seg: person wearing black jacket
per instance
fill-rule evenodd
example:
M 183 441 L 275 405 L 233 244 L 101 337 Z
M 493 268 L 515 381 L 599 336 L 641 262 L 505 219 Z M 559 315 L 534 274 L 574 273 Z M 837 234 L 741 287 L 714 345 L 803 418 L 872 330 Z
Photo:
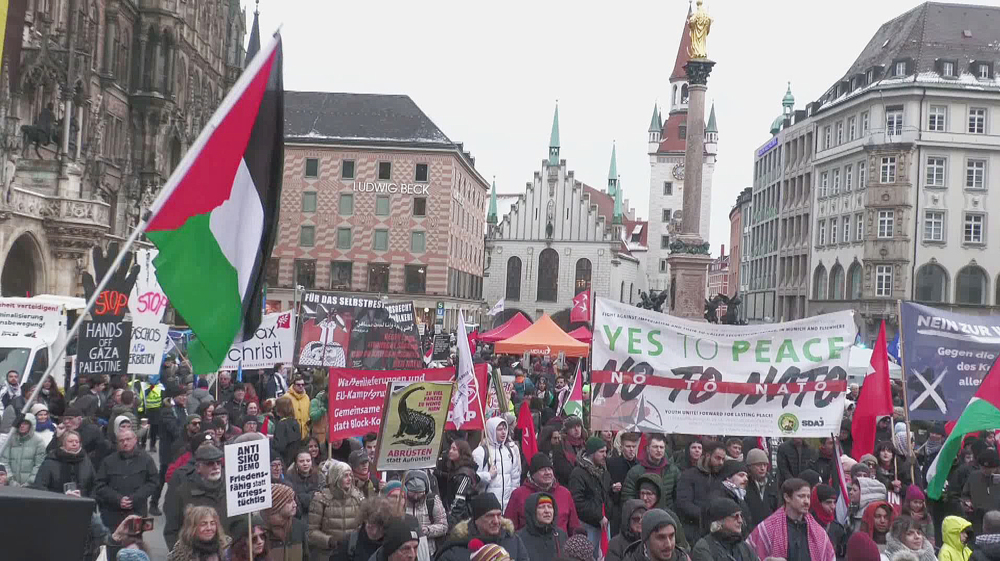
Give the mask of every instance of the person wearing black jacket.
M 597 437 L 591 437 L 585 443 L 584 449 L 570 477 L 569 489 L 573 497 L 581 525 L 587 532 L 588 537 L 595 547 L 594 558 L 598 557 L 601 532 L 608 526 L 608 520 L 603 513 L 604 505 L 608 502 L 611 486 L 611 479 L 606 466 L 607 447 L 603 440 Z
M 82 448 L 80 436 L 77 432 L 68 429 L 58 438 L 52 440 L 58 444 L 54 450 L 50 451 L 37 472 L 32 488 L 50 491 L 57 493 L 67 493 L 66 484 L 71 483 L 76 484 L 76 496 L 92 497 L 95 480 L 95 471 L 89 457 Z
M 681 475 L 677 484 L 675 507 L 683 525 L 685 537 L 689 543 L 696 543 L 703 534 L 701 520 L 703 511 L 707 508 L 714 483 L 719 480 L 719 475 L 726 458 L 725 450 L 722 444 L 716 441 L 705 443 L 703 453 L 696 467 L 685 470 Z
M 524 513 L 526 520 L 525 527 L 516 532 L 526 548 L 530 561 L 550 561 L 561 556 L 568 536 L 557 524 L 558 516 L 558 507 L 552 495 L 543 492 L 530 495 L 526 500 L 524 506 Z
M 184 437 L 184 426 L 186 422 L 186 404 L 187 396 L 181 387 L 176 385 L 171 385 L 163 390 L 165 398 L 160 410 L 160 432 L 159 436 L 160 440 L 158 451 L 160 468 L 158 479 L 158 484 L 150 498 L 150 505 L 149 512 L 154 516 L 162 515 L 158 505 L 164 487 L 167 468 L 174 459 L 173 449 Z
M 294 415 L 293 405 L 290 397 L 283 396 L 276 401 L 274 409 L 280 419 L 276 426 L 274 436 L 271 442 L 272 448 L 278 451 L 285 465 L 291 464 L 301 441 L 301 432 L 299 424 Z
M 622 493 L 626 477 L 629 471 L 638 464 L 637 452 L 641 438 L 641 433 L 628 432 L 620 435 L 622 453 L 607 458 L 607 467 L 611 477 L 612 486 L 611 493 L 611 511 L 609 515 L 612 536 L 617 535 L 620 527 L 623 502 Z
M 565 454 L 563 438 L 558 421 L 547 424 L 542 427 L 538 440 L 538 451 L 548 454 L 553 464 L 553 470 L 557 480 L 562 485 L 568 487 L 570 476 L 574 467 Z
M 744 540 L 741 528 L 745 526 L 742 519 L 743 509 L 735 502 L 725 498 L 714 498 L 706 510 L 705 517 L 710 525 L 711 532 L 697 542 L 691 552 L 691 561 L 713 561 L 718 560 L 741 561 L 759 561 L 758 555 Z
M 836 462 L 840 459 L 835 457 L 835 448 L 833 438 L 823 438 L 817 455 L 811 463 L 810 468 L 814 471 L 819 474 L 822 482 L 834 486 L 838 485 L 834 482 L 838 472 L 836 466 Z
M 146 516 L 148 499 L 156 489 L 158 482 L 158 471 L 154 461 L 144 450 L 137 448 L 137 437 L 131 429 L 121 429 L 117 435 L 118 450 L 104 459 L 96 477 L 95 495 L 100 507 L 101 516 L 104 523 L 108 528 L 116 528 L 128 516 L 132 514 Z M 108 556 L 113 559 L 117 552 L 117 547 L 110 547 Z
M 749 535 L 749 524 L 751 520 L 751 513 L 745 499 L 748 480 L 748 470 L 744 462 L 733 460 L 726 460 L 711 491 L 707 510 L 719 499 L 731 500 L 739 506 L 743 524 L 740 532 L 743 538 Z M 703 532 L 707 534 L 710 530 L 710 523 L 714 520 L 703 512 L 702 518 L 703 524 Z
M 746 461 L 748 468 L 748 480 L 746 490 L 746 502 L 750 512 L 750 519 L 744 521 L 748 525 L 747 532 L 751 531 L 762 521 L 772 514 L 779 507 L 779 500 L 777 486 L 774 478 L 770 473 L 771 464 L 768 456 L 762 449 L 753 449 L 746 453 Z
M 101 460 L 110 450 L 110 444 L 97 424 L 89 419 L 85 419 L 81 410 L 71 405 L 66 410 L 56 431 L 56 436 L 61 436 L 65 430 L 72 430 L 77 432 L 80 438 L 83 451 L 90 458 L 92 465 L 97 466 Z M 59 438 L 52 438 L 45 451 L 50 452 L 59 449 Z
M 779 445 L 777 452 L 777 484 L 779 488 L 785 480 L 799 477 L 802 471 L 809 469 L 814 457 L 814 452 L 807 446 L 802 438 L 793 438 Z

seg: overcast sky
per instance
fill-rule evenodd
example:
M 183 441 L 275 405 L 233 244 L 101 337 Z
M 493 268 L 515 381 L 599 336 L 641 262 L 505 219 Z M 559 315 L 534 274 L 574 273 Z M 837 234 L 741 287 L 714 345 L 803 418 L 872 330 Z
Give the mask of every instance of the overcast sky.
M 668 101 L 668 82 L 689 5 L 686 0 L 604 2 L 543 0 L 484 3 L 453 0 L 332 2 L 328 0 L 262 0 L 261 31 L 267 36 L 283 23 L 286 90 L 408 94 L 453 141 L 462 141 L 475 157 L 478 171 L 489 180 L 495 175 L 499 193 L 521 193 L 546 156 L 555 99 L 560 103 L 561 155 L 579 180 L 598 188 L 606 185 L 612 142 L 617 140 L 618 168 L 628 198 L 640 217 L 647 217 L 650 168 L 647 152 L 647 131 L 654 101 Z M 710 236 L 714 255 L 729 241 L 729 211 L 740 191 L 750 184 L 754 150 L 770 138 L 769 125 L 782 109 L 780 103 L 789 81 L 799 110 L 841 77 L 881 24 L 920 4 L 912 0 L 839 0 L 836 5 L 808 0 L 707 0 L 705 5 L 714 20 L 707 52 L 717 63 L 708 83 L 708 106 L 715 102 L 720 135 L 718 163 L 715 172 Z M 247 6 L 248 30 L 253 18 L 253 1 Z M 998 5 L 1000 0 L 984 0 L 981 4 Z

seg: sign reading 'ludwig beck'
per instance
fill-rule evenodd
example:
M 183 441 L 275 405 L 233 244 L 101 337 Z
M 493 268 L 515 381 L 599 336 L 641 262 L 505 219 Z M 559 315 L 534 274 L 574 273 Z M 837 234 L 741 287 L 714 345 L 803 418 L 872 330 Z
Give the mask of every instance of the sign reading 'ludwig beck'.
M 352 188 L 355 192 L 396 194 L 411 195 L 429 195 L 429 189 L 430 185 L 426 183 L 401 183 L 378 181 L 376 182 L 354 181 Z

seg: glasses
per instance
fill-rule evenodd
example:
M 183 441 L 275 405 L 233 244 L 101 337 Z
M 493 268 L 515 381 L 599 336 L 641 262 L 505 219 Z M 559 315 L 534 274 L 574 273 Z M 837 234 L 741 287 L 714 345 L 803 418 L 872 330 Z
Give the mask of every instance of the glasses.
M 255 542 L 263 542 L 265 538 L 264 539 L 264 534 L 260 533 L 256 533 L 252 536 L 252 540 Z

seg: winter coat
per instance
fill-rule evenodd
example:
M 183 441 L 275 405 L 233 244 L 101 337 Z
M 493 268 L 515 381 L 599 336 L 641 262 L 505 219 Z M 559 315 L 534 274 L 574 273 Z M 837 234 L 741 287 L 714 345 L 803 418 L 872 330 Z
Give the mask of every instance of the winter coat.
M 209 388 L 209 393 L 217 403 L 224 404 L 232 399 L 234 394 L 235 384 L 231 380 L 227 386 L 221 386 L 218 381 L 213 382 Z M 232 412 L 227 409 L 227 412 L 229 412 L 232 419 Z M 217 399 L 214 398 L 218 395 Z
M 173 448 L 183 440 L 184 431 L 184 427 L 187 417 L 186 409 L 178 405 L 173 405 L 169 407 L 161 407 L 160 412 L 159 434 L 160 440 L 158 451 L 160 466 L 168 466 L 175 458 L 173 456 Z
M 178 479 L 169 486 L 164 502 L 163 510 L 165 519 L 163 531 L 164 539 L 168 548 L 173 548 L 178 539 L 183 522 L 184 510 L 188 505 L 213 507 L 219 515 L 223 528 L 228 527 L 227 503 L 225 488 L 225 472 L 218 482 L 209 482 L 196 473 L 185 479 Z
M 213 547 L 211 552 L 201 552 L 195 551 L 191 544 L 183 542 L 178 542 L 172 549 L 167 557 L 167 561 L 200 561 L 203 555 L 215 552 L 218 556 L 220 560 L 224 558 L 224 552 L 229 548 L 232 543 L 232 538 L 227 536 L 225 540 L 215 545 L 218 547 Z
M 360 523 L 360 508 L 364 497 L 353 485 L 345 492 L 340 486 L 340 482 L 346 474 L 350 473 L 350 467 L 342 462 L 335 462 L 327 475 L 325 488 L 314 496 L 310 504 L 309 519 L 309 542 L 312 558 L 327 560 L 339 542 L 347 538 L 350 532 L 358 528 Z
M 462 521 L 455 525 L 450 534 L 448 540 L 438 551 L 435 557 L 435 561 L 469 561 L 470 555 L 468 544 L 471 540 L 477 538 L 487 544 L 493 543 L 501 546 L 507 551 L 512 561 L 531 561 L 528 551 L 520 537 L 515 534 L 513 523 L 504 517 L 501 521 L 501 528 L 499 536 L 491 537 L 481 535 L 474 523 L 470 520 Z
M 608 502 L 611 484 L 610 475 L 606 468 L 597 466 L 590 461 L 586 456 L 581 456 L 571 475 L 569 488 L 574 500 L 579 518 L 582 522 L 598 528 L 601 528 L 601 521 L 604 516 L 603 507 Z
M 670 461 L 669 456 L 665 455 L 660 466 L 659 473 L 648 466 L 653 465 L 648 461 L 637 465 L 628 472 L 622 491 L 622 498 L 626 500 L 638 498 L 639 492 L 638 478 L 647 472 L 659 475 L 660 495 L 660 505 L 667 508 L 674 509 L 678 482 L 681 475 L 680 469 Z
M 512 493 L 510 500 L 504 513 L 504 517 L 510 519 L 514 524 L 516 530 L 520 530 L 526 526 L 528 519 L 525 504 L 528 497 L 536 493 L 546 493 L 552 496 L 557 508 L 556 526 L 562 529 L 567 536 L 573 534 L 580 525 L 574 500 L 569 489 L 561 485 L 555 479 L 552 486 L 547 492 L 540 489 L 530 477 Z
M 328 401 L 326 391 L 322 391 L 310 401 L 309 416 L 311 423 L 313 436 L 317 438 L 321 445 L 326 444 L 329 425 L 327 418 Z
M 432 558 L 436 551 L 435 539 L 445 537 L 449 531 L 447 516 L 444 506 L 439 497 L 433 496 L 433 513 L 428 513 L 428 499 L 424 496 L 419 498 L 416 502 L 412 502 L 407 498 L 405 504 L 405 514 L 414 516 L 417 520 L 421 529 L 421 535 L 428 538 L 429 553 Z M 429 478 L 423 470 L 411 470 L 405 474 L 403 480 L 404 490 L 407 480 L 414 478 L 422 479 L 429 494 L 431 490 Z
M 637 540 L 628 546 L 623 557 L 623 561 L 652 561 L 646 556 L 643 541 Z M 690 558 L 685 550 L 682 547 L 676 546 L 670 561 L 690 561 Z
M 612 486 L 616 483 L 621 483 L 622 487 L 619 492 L 611 491 L 611 510 L 609 514 L 609 519 L 611 522 L 611 535 L 617 535 L 619 531 L 619 524 L 621 515 L 621 511 L 623 504 L 626 500 L 623 495 L 625 480 L 629 471 L 638 464 L 638 457 L 632 460 L 628 460 L 623 456 L 616 453 L 613 457 L 609 455 L 606 462 L 608 470 L 611 476 Z
M 721 480 L 717 480 L 714 484 L 709 496 L 708 502 L 702 516 L 703 525 L 702 529 L 703 535 L 708 534 L 710 523 L 707 513 L 708 506 L 714 499 L 721 498 L 728 499 L 734 501 L 740 507 L 743 520 L 744 519 L 742 537 L 746 538 L 749 534 L 751 530 L 750 525 L 752 515 L 744 498 L 741 498 L 734 490 L 727 487 Z
M 496 441 L 496 428 L 505 421 L 498 416 L 487 420 L 484 443 L 473 451 L 473 458 L 479 467 L 477 474 L 486 491 L 495 495 L 501 504 L 501 510 L 505 509 L 514 490 L 520 485 L 521 467 L 520 451 L 517 446 L 509 439 L 502 445 Z M 491 466 L 496 467 L 497 472 L 495 477 L 491 477 L 490 472 Z M 508 436 L 512 432 L 508 426 Z
M 368 561 L 382 545 L 383 539 L 376 541 L 370 539 L 365 529 L 361 527 L 350 534 L 347 539 L 341 541 L 330 558 L 330 561 Z M 352 540 L 354 543 L 353 552 L 351 546 Z
M 759 555 L 739 536 L 735 536 L 723 531 L 709 534 L 699 540 L 691 551 L 691 561 L 713 561 L 717 560 L 740 561 L 760 561 Z
M 934 552 L 934 548 L 928 540 L 924 539 L 922 549 L 918 551 L 913 551 L 894 537 L 891 532 L 886 534 L 886 541 L 884 553 L 891 561 L 898 557 L 906 557 L 901 553 L 908 553 L 915 556 L 918 561 L 936 561 L 936 557 Z
M 479 491 L 479 477 L 474 463 L 467 463 L 454 468 L 448 475 L 448 502 L 447 507 L 449 527 L 454 527 L 459 521 L 471 518 L 471 500 Z
M 95 483 L 95 471 L 89 458 L 82 450 L 75 454 L 71 454 L 60 448 L 49 452 L 39 468 L 34 481 L 31 487 L 58 493 L 64 493 L 64 485 L 71 482 L 75 483 L 82 497 L 92 497 Z
M 269 551 L 266 561 L 297 561 L 309 559 L 308 528 L 305 522 L 297 518 L 293 518 L 286 537 L 282 538 L 273 532 L 271 528 L 266 528 Z
M 196 414 L 202 403 L 207 403 L 213 401 L 213 395 L 206 388 L 195 388 L 187 398 L 186 409 L 187 414 L 190 415 Z
M 274 436 L 271 441 L 271 445 L 281 456 L 286 466 L 294 462 L 294 457 L 297 452 L 302 439 L 300 425 L 294 416 L 290 416 L 281 419 L 277 424 Z
M 535 493 L 526 498 L 524 506 L 526 521 L 525 527 L 516 532 L 516 536 L 520 538 L 527 551 L 530 561 L 551 561 L 561 556 L 568 536 L 566 532 L 554 524 L 543 525 L 538 522 L 536 514 L 539 500 L 544 496 L 552 500 L 555 514 L 559 514 L 559 507 L 551 493 Z M 559 518 L 554 518 L 554 522 Z
M 276 399 L 288 392 L 288 384 L 284 379 L 280 372 L 276 372 L 272 370 L 265 375 L 266 377 L 263 383 L 264 392 L 263 393 L 262 400 L 271 399 Z
M 30 486 L 35 480 L 36 476 L 46 456 L 46 446 L 42 438 L 35 433 L 36 420 L 34 414 L 26 413 L 23 420 L 30 422 L 30 429 L 26 435 L 21 435 L 18 430 L 11 439 L 9 444 L 0 457 L 0 464 L 6 465 L 9 480 L 23 486 Z
M 305 440 L 309 437 L 310 405 L 310 399 L 307 393 L 303 392 L 299 393 L 292 387 L 287 394 L 290 397 L 293 408 L 293 415 L 298 422 L 301 434 L 301 439 Z
M 779 506 L 779 496 L 776 482 L 773 475 L 769 474 L 762 486 L 751 476 L 747 483 L 747 491 L 745 499 L 750 512 L 750 519 L 744 521 L 748 524 L 748 532 L 753 530 L 759 523 L 771 515 Z
M 709 457 L 703 454 L 697 466 L 684 471 L 678 480 L 677 491 L 676 509 L 684 528 L 684 532 L 688 542 L 697 544 L 698 539 L 703 535 L 701 527 L 701 518 L 703 510 L 707 508 L 712 487 L 716 477 L 710 474 L 707 464 Z
M 976 536 L 976 548 L 969 561 L 1000 561 L 1000 534 L 988 534 Z
M 798 446 L 795 445 L 794 440 L 788 440 L 779 446 L 777 452 L 777 483 L 779 488 L 784 481 L 793 477 L 797 477 L 812 464 L 815 453 L 809 446 L 804 443 Z
M 132 429 L 137 432 L 139 429 L 139 421 L 132 406 L 118 404 L 111 408 L 111 414 L 110 418 L 112 421 L 116 420 L 120 416 L 124 416 L 130 421 Z M 108 436 L 113 440 L 116 438 L 114 434 Z
M 632 499 L 625 502 L 623 506 L 619 523 L 620 533 L 614 536 L 609 543 L 609 548 L 606 557 L 606 561 L 623 561 L 627 548 L 633 543 L 641 538 L 640 534 L 631 533 L 630 523 L 630 519 L 633 513 L 638 509 L 645 509 L 644 502 L 640 499 Z
M 971 526 L 970 522 L 958 516 L 946 516 L 942 523 L 942 537 L 943 543 L 939 553 L 939 561 L 968 561 L 972 553 L 971 549 L 961 542 L 961 533 Z
M 159 482 L 157 466 L 152 458 L 143 450 L 137 447 L 132 452 L 126 453 L 120 451 L 106 457 L 97 473 L 95 493 L 105 525 L 110 528 L 115 528 L 130 514 L 146 516 L 149 497 L 155 492 Z M 120 509 L 121 499 L 126 496 L 132 500 L 132 508 L 127 510 Z
M 304 518 L 308 515 L 310 503 L 315 493 L 320 492 L 322 488 L 321 480 L 318 467 L 314 466 L 308 476 L 304 476 L 300 475 L 297 465 L 293 463 L 285 472 L 285 484 L 291 487 L 295 493 L 298 504 L 297 517 Z

